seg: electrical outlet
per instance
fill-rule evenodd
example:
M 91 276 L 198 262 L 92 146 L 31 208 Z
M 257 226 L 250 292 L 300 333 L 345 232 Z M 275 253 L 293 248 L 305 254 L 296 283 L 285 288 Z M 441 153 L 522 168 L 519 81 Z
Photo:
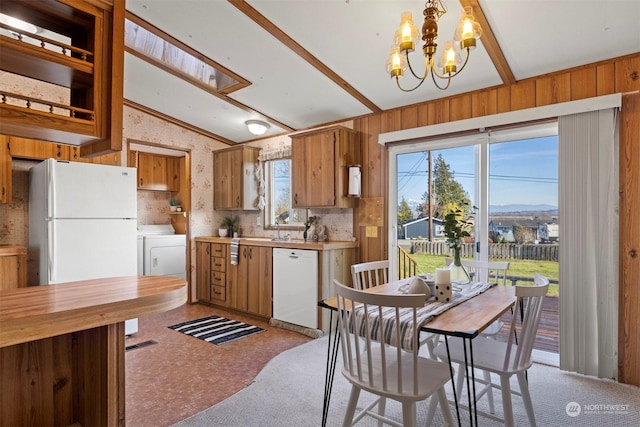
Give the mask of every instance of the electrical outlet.
M 261 226 L 262 224 L 261 217 L 262 216 L 258 215 L 256 220 L 256 224 L 257 226 Z

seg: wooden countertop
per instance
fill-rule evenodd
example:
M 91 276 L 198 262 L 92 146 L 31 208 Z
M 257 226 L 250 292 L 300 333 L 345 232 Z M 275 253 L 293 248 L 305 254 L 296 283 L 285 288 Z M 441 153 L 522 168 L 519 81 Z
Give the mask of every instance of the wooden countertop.
M 321 251 L 341 249 L 357 248 L 359 243 L 350 241 L 336 241 L 314 242 L 309 242 L 299 239 L 295 239 L 288 241 L 272 241 L 268 238 L 241 237 L 240 240 L 241 245 L 261 246 L 283 248 L 302 249 L 317 250 Z M 211 236 L 199 237 L 195 238 L 196 241 L 201 242 L 231 244 L 231 238 L 226 238 Z
M 36 286 L 0 291 L 0 347 L 8 346 L 120 322 L 130 319 L 154 313 L 167 311 L 182 305 L 187 302 L 187 288 L 185 280 L 163 276 L 133 276 L 90 280 L 51 285 Z

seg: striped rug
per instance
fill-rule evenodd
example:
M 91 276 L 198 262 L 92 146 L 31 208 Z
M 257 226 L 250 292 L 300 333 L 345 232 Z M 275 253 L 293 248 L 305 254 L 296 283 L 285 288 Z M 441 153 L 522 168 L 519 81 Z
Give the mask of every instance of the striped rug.
M 197 319 L 169 326 L 169 328 L 205 341 L 218 345 L 237 340 L 264 331 L 264 329 L 245 323 L 214 315 Z

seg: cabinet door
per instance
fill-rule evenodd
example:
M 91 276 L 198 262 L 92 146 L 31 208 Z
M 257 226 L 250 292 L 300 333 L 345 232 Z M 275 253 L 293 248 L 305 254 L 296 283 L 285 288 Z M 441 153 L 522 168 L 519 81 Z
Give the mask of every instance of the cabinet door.
M 238 265 L 234 266 L 236 273 L 233 294 L 233 308 L 244 311 L 248 311 L 248 293 L 250 276 L 251 272 L 250 266 L 250 262 L 252 255 L 252 246 L 240 245 L 239 250 Z
M 167 173 L 166 166 L 166 160 L 164 156 L 147 153 L 138 153 L 137 165 L 138 175 L 138 189 L 155 190 L 168 190 L 166 179 Z
M 296 138 L 292 141 L 292 160 L 293 206 L 297 208 L 310 207 L 330 207 L 335 205 L 335 169 L 334 142 L 335 136 L 334 132 L 324 132 Z
M 12 183 L 11 160 L 11 156 L 9 152 L 9 137 L 0 134 L 0 203 L 12 203 Z
M 211 301 L 211 256 L 210 243 L 200 242 L 196 242 L 196 295 L 199 300 L 207 302 Z
M 12 157 L 41 160 L 52 158 L 59 160 L 69 160 L 69 146 L 60 144 L 37 140 L 15 137 L 10 137 L 9 145 L 10 149 L 10 153 Z
M 248 311 L 253 314 L 268 317 L 272 317 L 272 248 L 268 247 L 250 247 L 248 269 L 249 267 L 248 278 Z
M 214 209 L 237 209 L 241 207 L 241 195 L 243 171 L 242 166 L 242 150 L 227 150 L 214 153 Z
M 22 287 L 26 287 L 26 255 L 15 254 L 13 255 L 0 256 L 0 290 L 11 289 Z

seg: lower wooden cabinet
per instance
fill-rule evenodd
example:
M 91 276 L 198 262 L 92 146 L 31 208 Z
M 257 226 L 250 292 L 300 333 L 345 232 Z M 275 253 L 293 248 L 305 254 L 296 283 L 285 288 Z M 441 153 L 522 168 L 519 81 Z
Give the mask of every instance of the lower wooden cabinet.
M 247 245 L 239 245 L 238 261 L 236 265 L 231 264 L 230 244 L 203 242 L 196 241 L 196 290 L 198 300 L 209 303 L 268 318 L 272 317 L 272 248 Z
M 27 286 L 27 249 L 21 246 L 5 245 L 0 245 L 0 290 L 18 288 Z
M 257 315 L 270 318 L 272 314 L 272 248 L 246 245 L 239 245 L 238 265 L 229 265 L 229 272 L 227 278 L 229 307 Z

